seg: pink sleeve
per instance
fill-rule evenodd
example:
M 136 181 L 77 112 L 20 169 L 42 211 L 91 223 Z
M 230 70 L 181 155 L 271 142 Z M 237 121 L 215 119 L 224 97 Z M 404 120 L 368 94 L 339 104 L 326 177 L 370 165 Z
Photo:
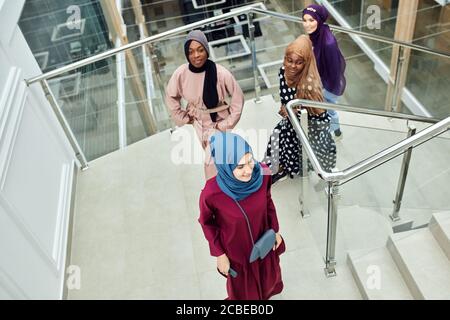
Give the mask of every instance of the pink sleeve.
M 200 207 L 200 216 L 198 220 L 201 225 L 205 237 L 209 243 L 210 251 L 210 255 L 217 257 L 221 255 L 225 252 L 221 243 L 220 236 L 220 231 L 219 227 L 216 223 L 214 212 L 212 208 L 208 205 L 204 191 L 201 192 L 199 205 Z
M 225 119 L 217 123 L 217 128 L 222 131 L 229 130 L 233 129 L 239 120 L 240 119 L 244 102 L 244 95 L 239 85 L 233 75 L 227 70 L 223 68 L 224 72 L 224 82 L 226 91 L 231 98 L 229 112 L 230 110 L 230 115 Z
M 177 126 L 181 126 L 188 123 L 190 119 L 186 111 L 182 110 L 180 102 L 182 97 L 180 85 L 180 73 L 177 69 L 172 76 L 166 88 L 166 94 L 165 98 L 166 104 L 171 114 L 173 120 Z

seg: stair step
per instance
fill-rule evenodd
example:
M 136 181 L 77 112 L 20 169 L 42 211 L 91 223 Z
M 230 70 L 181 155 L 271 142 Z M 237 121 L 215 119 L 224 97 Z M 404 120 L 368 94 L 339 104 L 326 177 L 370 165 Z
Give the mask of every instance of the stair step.
M 399 214 L 400 220 L 396 222 L 391 222 L 394 230 L 394 233 L 408 231 L 424 225 L 428 224 L 431 218 L 432 214 L 432 210 L 428 209 L 416 209 L 401 207 Z M 388 218 L 392 213 L 392 207 L 388 208 L 381 208 L 381 212 Z M 411 228 L 407 229 L 411 221 L 412 221 Z M 403 228 L 402 228 L 401 224 L 404 224 Z
M 415 299 L 450 299 L 450 262 L 435 239 L 431 231 L 427 228 L 390 235 L 387 246 L 402 275 L 412 294 Z
M 429 227 L 435 238 L 439 244 L 449 260 L 450 260 L 450 212 L 441 212 L 439 213 L 434 213 L 431 220 Z
M 364 250 L 360 250 L 349 252 L 347 256 L 347 262 L 352 272 L 362 296 L 366 299 L 375 300 L 411 300 L 413 298 L 404 280 L 389 251 L 386 247 L 381 247 L 376 249 Z M 372 281 L 378 275 L 380 276 L 378 286 L 376 280 Z

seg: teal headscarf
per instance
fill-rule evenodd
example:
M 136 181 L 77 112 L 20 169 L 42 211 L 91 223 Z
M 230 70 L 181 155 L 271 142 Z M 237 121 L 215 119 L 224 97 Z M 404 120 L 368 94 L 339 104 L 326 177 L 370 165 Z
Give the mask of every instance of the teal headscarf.
M 210 140 L 211 154 L 218 172 L 216 180 L 220 188 L 225 194 L 238 201 L 244 199 L 261 188 L 263 180 L 262 169 L 260 163 L 255 161 L 251 179 L 247 182 L 240 181 L 234 176 L 233 171 L 237 166 L 242 157 L 247 153 L 252 153 L 251 147 L 249 145 L 243 138 L 235 134 L 227 132 L 218 132 L 212 136 Z

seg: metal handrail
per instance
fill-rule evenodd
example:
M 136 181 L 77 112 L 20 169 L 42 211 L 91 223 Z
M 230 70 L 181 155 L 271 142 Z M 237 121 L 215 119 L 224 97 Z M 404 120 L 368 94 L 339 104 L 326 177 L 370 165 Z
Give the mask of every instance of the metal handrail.
M 234 11 L 199 21 L 180 27 L 176 28 L 142 39 L 133 42 L 104 52 L 84 59 L 57 69 L 26 80 L 27 85 L 37 82 L 43 79 L 51 78 L 56 76 L 92 63 L 101 60 L 108 58 L 115 55 L 120 52 L 136 48 L 140 46 L 164 39 L 179 33 L 189 31 L 198 27 L 219 21 L 250 12 L 253 7 L 260 6 L 260 3 L 256 3 L 237 9 Z
M 428 123 L 438 123 L 441 119 L 427 117 L 414 115 L 405 114 L 387 111 L 381 110 L 365 109 L 368 107 L 347 105 L 338 103 L 319 102 L 315 102 L 307 100 L 301 100 L 306 101 L 310 104 L 314 103 L 314 106 L 323 109 L 328 109 L 348 112 L 385 117 L 398 119 L 414 121 Z
M 49 79 L 73 70 L 113 56 L 123 51 L 133 49 L 141 46 L 147 44 L 165 39 L 173 35 L 191 30 L 195 28 L 243 14 L 250 13 L 258 13 L 283 19 L 288 21 L 299 22 L 303 19 L 289 15 L 266 10 L 260 8 L 261 3 L 254 3 L 224 14 L 209 18 L 176 28 L 142 39 L 133 42 L 78 61 L 65 66 L 25 80 L 28 85 L 43 80 Z M 409 48 L 433 55 L 450 58 L 450 54 L 430 49 L 405 42 L 394 40 L 384 37 L 370 34 L 334 25 L 330 25 L 330 29 L 350 34 L 354 34 L 364 38 Z
M 450 58 L 450 54 L 440 51 L 434 50 L 421 46 L 413 44 L 406 42 L 395 40 L 385 37 L 354 30 L 339 26 L 329 24 L 330 29 L 333 30 L 349 34 L 353 34 L 361 37 L 377 41 L 391 44 L 409 48 L 419 51 L 428 53 L 432 55 L 440 56 L 446 58 Z M 303 20 L 299 17 L 295 17 L 290 15 L 275 12 L 258 8 L 255 8 L 251 10 L 257 13 L 261 13 L 282 19 L 294 22 L 300 22 Z
M 319 102 L 301 99 L 296 99 L 290 101 L 286 106 L 290 120 L 308 156 L 315 171 L 320 178 L 329 182 L 338 182 L 352 179 L 390 160 L 403 153 L 411 147 L 415 147 L 448 130 L 450 127 L 450 116 L 436 123 L 414 135 L 381 151 L 374 155 L 351 166 L 343 170 L 335 172 L 328 172 L 323 169 L 320 164 L 305 133 L 301 127 L 299 121 L 293 108 L 302 105 L 320 108 L 324 105 Z

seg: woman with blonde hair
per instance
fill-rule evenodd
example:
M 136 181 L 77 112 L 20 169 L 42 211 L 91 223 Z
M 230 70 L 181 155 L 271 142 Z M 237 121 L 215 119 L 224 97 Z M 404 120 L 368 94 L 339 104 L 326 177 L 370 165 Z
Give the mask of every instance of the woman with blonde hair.
M 301 147 L 295 131 L 288 117 L 286 106 L 288 102 L 294 99 L 302 99 L 323 102 L 322 85 L 311 42 L 308 36 L 302 35 L 288 45 L 285 51 L 284 62 L 279 72 L 281 105 L 279 113 L 283 118 L 274 129 L 269 141 L 263 162 L 267 164 L 271 170 L 273 183 L 288 176 L 300 175 L 302 170 Z M 308 137 L 313 149 L 323 168 L 328 171 L 335 167 L 336 160 L 336 145 L 329 131 L 331 117 L 325 110 L 306 106 L 308 113 Z M 298 112 L 297 116 L 300 121 L 300 113 Z

